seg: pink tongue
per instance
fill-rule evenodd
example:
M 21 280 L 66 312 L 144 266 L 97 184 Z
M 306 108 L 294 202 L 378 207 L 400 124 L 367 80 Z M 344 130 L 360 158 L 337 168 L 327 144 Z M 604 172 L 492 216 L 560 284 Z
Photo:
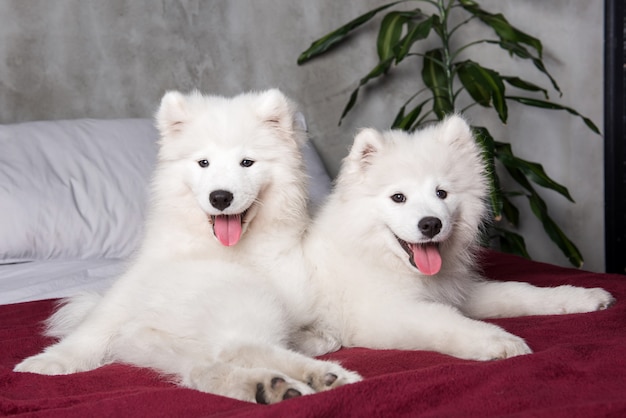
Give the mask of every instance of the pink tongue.
M 218 240 L 225 246 L 231 246 L 236 244 L 239 240 L 242 232 L 241 217 L 240 215 L 217 215 L 214 220 L 214 233 Z
M 432 244 L 430 245 L 425 245 L 411 244 L 410 246 L 413 254 L 414 261 L 417 267 L 423 274 L 430 275 L 436 274 L 441 270 L 442 260 L 437 246 Z

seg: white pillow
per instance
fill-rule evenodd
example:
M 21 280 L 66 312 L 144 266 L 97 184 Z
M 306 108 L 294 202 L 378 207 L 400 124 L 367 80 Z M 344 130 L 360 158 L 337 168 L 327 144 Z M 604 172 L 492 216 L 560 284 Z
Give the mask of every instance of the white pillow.
M 0 263 L 6 263 L 50 259 L 127 258 L 139 244 L 146 207 L 149 182 L 156 157 L 158 134 L 150 119 L 131 119 L 109 120 L 80 119 L 61 121 L 35 122 L 0 126 Z M 313 208 L 317 206 L 330 190 L 330 180 L 317 153 L 308 143 L 303 149 L 310 179 L 310 191 Z
M 127 257 L 137 245 L 146 204 L 148 182 L 155 161 L 157 148 L 157 132 L 150 119 L 98 120 L 82 119 L 63 121 L 35 122 L 0 126 L 0 258 L 5 262 L 13 262 L 57 258 L 114 258 Z

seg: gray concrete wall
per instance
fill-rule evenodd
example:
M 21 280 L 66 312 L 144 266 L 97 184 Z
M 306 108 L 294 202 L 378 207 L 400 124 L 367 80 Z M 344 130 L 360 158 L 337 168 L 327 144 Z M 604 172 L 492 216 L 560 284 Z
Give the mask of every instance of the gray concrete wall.
M 229 95 L 245 90 L 278 86 L 304 106 L 312 137 L 333 176 L 347 151 L 356 128 L 364 126 L 387 128 L 400 104 L 420 85 L 406 67 L 394 79 L 381 82 L 382 89 L 366 89 L 356 110 L 338 127 L 338 117 L 356 81 L 376 63 L 374 24 L 363 29 L 344 49 L 303 67 L 296 66 L 296 58 L 315 38 L 383 2 L 372 0 L 231 0 L 211 1 L 189 0 L 167 1 L 143 0 L 0 0 L 0 123 L 10 123 L 37 119 L 151 117 L 163 92 L 169 89 L 189 90 L 196 87 L 207 92 Z M 499 140 L 512 142 L 518 156 L 542 162 L 551 176 L 569 187 L 577 203 L 571 204 L 552 192 L 541 193 L 550 205 L 551 213 L 578 245 L 586 259 L 585 269 L 600 271 L 604 269 L 602 138 L 591 133 L 579 120 L 564 113 L 511 106 L 508 126 L 502 128 L 492 113 L 473 108 L 468 114 L 474 122 L 489 126 Z M 603 2 L 582 0 L 523 1 L 481 0 L 481 5 L 487 10 L 504 13 L 514 25 L 544 40 L 546 64 L 563 89 L 563 98 L 552 93 L 552 100 L 575 108 L 602 125 Z M 531 254 L 538 260 L 567 265 L 567 261 L 545 236 L 538 222 L 525 210 L 522 215 L 523 229 Z M 477 49 L 478 59 L 507 74 L 514 72 L 543 86 L 550 84 L 529 65 L 512 60 L 492 48 Z M 479 25 L 471 27 L 468 34 L 480 33 Z

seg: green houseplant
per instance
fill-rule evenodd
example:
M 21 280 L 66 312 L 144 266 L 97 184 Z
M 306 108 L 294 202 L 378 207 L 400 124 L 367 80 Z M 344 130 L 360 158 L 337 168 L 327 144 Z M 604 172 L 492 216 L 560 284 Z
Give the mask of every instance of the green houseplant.
M 507 123 L 509 102 L 546 109 L 562 110 L 581 118 L 590 130 L 599 135 L 599 130 L 591 120 L 581 115 L 575 110 L 549 101 L 548 90 L 514 75 L 503 75 L 470 59 L 461 59 L 459 54 L 477 44 L 487 44 L 499 47 L 512 57 L 531 61 L 535 68 L 549 80 L 552 89 L 561 94 L 560 88 L 543 63 L 541 41 L 513 27 L 502 14 L 488 13 L 474 0 L 403 0 L 385 4 L 362 15 L 315 41 L 297 60 L 301 65 L 337 47 L 356 29 L 384 11 L 376 41 L 379 63 L 361 79 L 349 98 L 340 118 L 340 122 L 356 104 L 360 88 L 379 77 L 390 74 L 394 67 L 418 57 L 422 59 L 421 82 L 416 84 L 415 93 L 398 109 L 390 128 L 412 131 L 427 122 L 443 119 L 447 114 L 457 111 L 462 112 L 471 106 L 478 105 L 493 109 L 502 123 Z M 568 189 L 548 176 L 541 164 L 518 158 L 513 152 L 510 144 L 495 140 L 486 127 L 472 126 L 475 136 L 483 150 L 491 186 L 490 203 L 494 221 L 490 229 L 491 237 L 502 250 L 529 257 L 523 237 L 511 229 L 519 226 L 519 211 L 514 202 L 514 197 L 525 196 L 533 213 L 541 222 L 546 233 L 575 267 L 582 266 L 583 258 L 579 250 L 549 215 L 547 205 L 537 192 L 536 185 L 553 190 L 573 202 Z M 451 40 L 458 41 L 463 26 L 473 20 L 478 20 L 495 32 L 495 39 L 464 40 L 457 47 Z M 496 161 L 505 169 L 521 190 L 502 190 L 497 170 Z M 437 39 L 438 47 L 424 52 L 416 46 L 430 36 Z M 398 7 L 404 3 L 422 3 L 434 10 L 431 14 L 417 8 Z M 461 94 L 469 96 L 471 104 L 463 109 L 457 109 L 456 104 Z M 506 89 L 507 85 L 526 92 L 524 96 L 508 95 Z M 450 15 L 454 11 L 463 15 L 459 23 L 453 25 Z

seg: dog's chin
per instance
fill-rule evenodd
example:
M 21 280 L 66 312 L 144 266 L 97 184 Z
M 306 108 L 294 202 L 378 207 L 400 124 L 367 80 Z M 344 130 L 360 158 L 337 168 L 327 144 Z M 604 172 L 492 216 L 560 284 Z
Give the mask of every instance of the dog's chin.
M 431 276 L 436 274 L 440 271 L 442 263 L 441 257 L 439 249 L 440 249 L 441 242 L 430 241 L 415 243 L 410 243 L 394 235 L 404 254 L 403 260 L 409 265 L 411 269 L 418 273 Z

